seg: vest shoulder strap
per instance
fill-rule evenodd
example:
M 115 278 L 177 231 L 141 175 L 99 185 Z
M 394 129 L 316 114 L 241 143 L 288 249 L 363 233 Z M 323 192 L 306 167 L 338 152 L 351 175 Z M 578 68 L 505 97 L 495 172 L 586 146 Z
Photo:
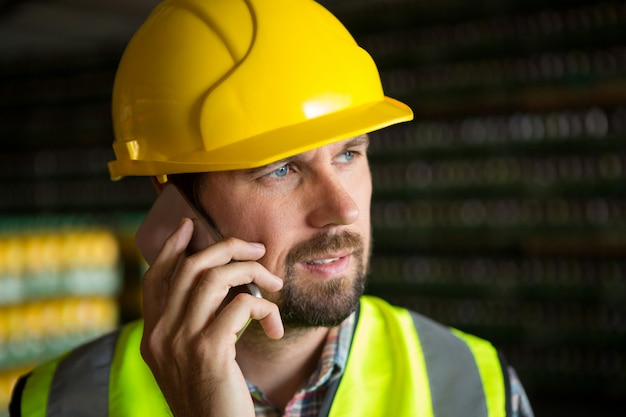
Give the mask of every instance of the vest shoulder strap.
M 390 305 L 382 300 L 372 297 L 363 297 L 360 308 L 360 314 L 345 372 L 337 390 L 329 415 L 333 417 L 344 417 L 357 415 L 380 416 L 396 415 L 403 416 L 445 417 L 461 415 L 471 417 L 501 417 L 506 415 L 504 374 L 496 351 L 490 343 L 452 330 L 416 313 Z

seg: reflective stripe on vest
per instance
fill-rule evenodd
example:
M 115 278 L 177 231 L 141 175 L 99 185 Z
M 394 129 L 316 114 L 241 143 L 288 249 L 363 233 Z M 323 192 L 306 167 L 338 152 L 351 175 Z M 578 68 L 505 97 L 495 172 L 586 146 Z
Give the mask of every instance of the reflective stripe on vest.
M 72 416 L 81 417 L 108 417 L 108 396 L 110 365 L 113 359 L 114 351 L 119 332 L 115 332 L 80 347 L 59 358 L 37 368 L 29 377 L 24 388 L 21 415 L 27 417 Z
M 363 297 L 352 345 L 344 374 L 330 405 L 330 410 L 321 410 L 320 417 L 388 416 L 411 417 L 501 417 L 506 415 L 505 406 L 507 395 L 502 368 L 495 350 L 488 342 L 457 331 L 452 331 L 426 318 L 372 297 Z M 59 361 L 37 368 L 27 381 L 22 402 L 22 415 L 32 417 L 57 417 L 63 415 L 98 417 L 149 417 L 170 416 L 169 408 L 149 369 L 141 357 L 139 347 L 142 334 L 142 322 L 136 322 L 125 326 L 119 331 L 74 351 Z
M 47 416 L 108 417 L 108 398 L 110 365 L 112 361 L 118 334 L 118 331 L 101 338 L 97 341 L 82 346 L 73 351 L 58 364 L 50 389 L 50 395 L 48 403 Z M 89 372 L 84 371 L 89 368 Z

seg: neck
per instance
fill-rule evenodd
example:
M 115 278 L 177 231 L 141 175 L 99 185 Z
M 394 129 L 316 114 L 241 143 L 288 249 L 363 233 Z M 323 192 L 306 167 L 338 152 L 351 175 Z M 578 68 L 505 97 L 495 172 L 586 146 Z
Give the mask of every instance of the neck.
M 261 389 L 268 399 L 280 410 L 284 410 L 287 403 L 314 372 L 318 365 L 329 329 L 320 327 L 319 328 L 290 330 L 286 329 L 285 336 L 279 340 L 273 340 L 266 337 L 258 323 L 252 322 L 237 344 L 237 361 L 246 379 Z

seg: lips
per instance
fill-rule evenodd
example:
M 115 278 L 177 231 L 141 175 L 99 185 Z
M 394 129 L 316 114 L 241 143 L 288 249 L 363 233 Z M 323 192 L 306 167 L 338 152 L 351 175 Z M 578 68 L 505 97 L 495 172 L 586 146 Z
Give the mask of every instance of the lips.
M 307 257 L 308 259 L 301 262 L 307 265 L 324 265 L 333 263 L 341 260 L 351 255 L 352 251 L 346 249 L 340 253 L 326 253 L 317 255 L 311 254 Z
M 306 274 L 307 277 L 325 280 L 335 278 L 342 277 L 349 273 L 353 264 L 352 259 L 353 259 L 352 252 L 339 256 L 335 255 L 331 256 L 327 255 L 310 257 L 306 260 L 299 262 L 299 270 Z
M 329 264 L 337 261 L 341 258 L 329 258 L 331 259 L 327 259 L 308 261 L 303 262 L 308 265 L 318 265 Z

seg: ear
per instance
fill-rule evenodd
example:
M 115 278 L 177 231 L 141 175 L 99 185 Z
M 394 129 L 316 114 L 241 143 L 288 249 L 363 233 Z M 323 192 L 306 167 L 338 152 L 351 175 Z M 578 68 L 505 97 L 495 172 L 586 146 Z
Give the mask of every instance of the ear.
M 157 192 L 158 193 L 160 193 L 164 188 L 167 184 L 167 182 L 162 183 L 156 176 L 152 176 L 151 179 L 153 185 Z

